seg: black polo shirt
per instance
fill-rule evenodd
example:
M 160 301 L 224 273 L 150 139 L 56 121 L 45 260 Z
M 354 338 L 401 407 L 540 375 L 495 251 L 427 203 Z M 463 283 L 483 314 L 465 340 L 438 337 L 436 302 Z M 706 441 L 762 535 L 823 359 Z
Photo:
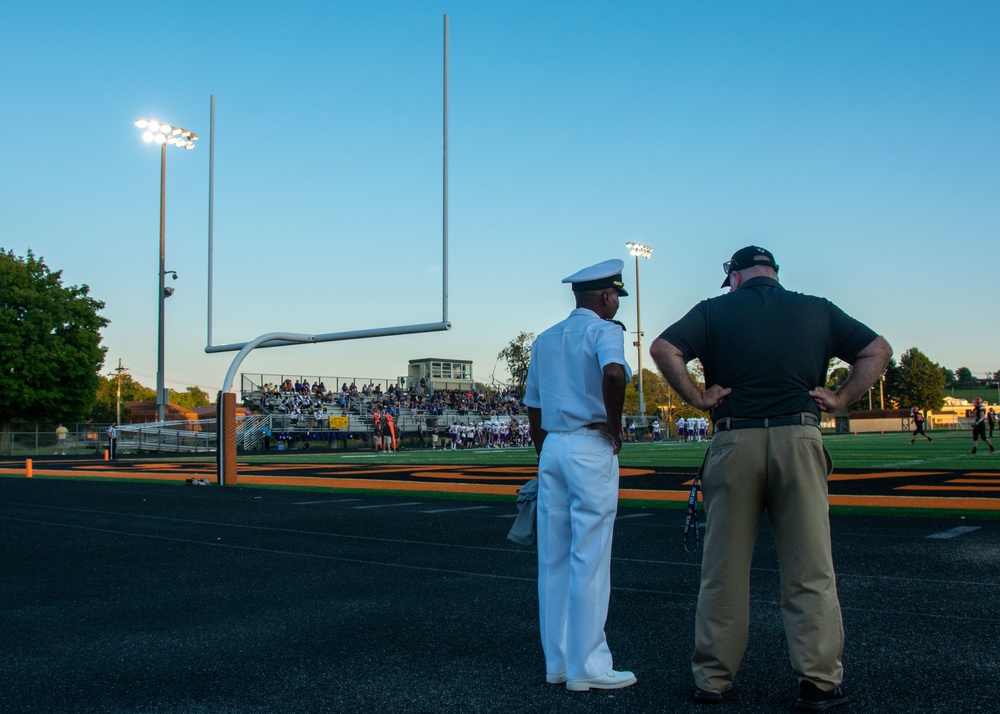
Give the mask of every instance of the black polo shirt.
M 825 384 L 830 358 L 836 357 L 849 364 L 877 337 L 876 333 L 826 299 L 785 290 L 774 278 L 756 277 L 746 281 L 735 291 L 701 302 L 659 336 L 682 351 L 685 361 L 698 358 L 704 367 L 706 386 L 716 384 L 734 390 L 711 415 L 713 421 L 725 418 L 765 418 L 809 412 L 819 417 L 820 411 L 807 392 Z

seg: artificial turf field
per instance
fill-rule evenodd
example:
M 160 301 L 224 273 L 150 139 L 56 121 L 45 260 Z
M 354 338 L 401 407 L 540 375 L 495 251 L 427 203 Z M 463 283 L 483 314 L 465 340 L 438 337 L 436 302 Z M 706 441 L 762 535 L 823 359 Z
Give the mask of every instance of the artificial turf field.
M 897 470 L 916 470 L 928 468 L 963 471 L 971 468 L 1000 471 L 1000 456 L 991 460 L 987 447 L 980 442 L 979 454 L 971 455 L 971 431 L 938 431 L 932 436 L 933 442 L 922 440 L 910 446 L 908 432 L 889 434 L 854 434 L 824 435 L 824 442 L 834 461 L 835 467 Z M 297 463 L 349 463 L 362 456 L 415 464 L 451 463 L 458 464 L 477 464 L 486 461 L 499 465 L 533 465 L 536 457 L 532 448 L 448 450 L 433 450 L 418 447 L 391 454 L 375 454 L 369 451 L 355 452 L 307 450 L 300 449 L 261 456 L 254 454 L 242 454 L 239 459 L 248 463 L 274 459 Z M 698 467 L 710 442 L 679 442 L 671 440 L 658 443 L 648 441 L 624 444 L 619 460 L 622 466 L 649 466 Z
M 976 512 L 988 518 L 1000 513 L 1000 455 L 992 455 L 984 444 L 971 456 L 971 432 L 938 431 L 931 442 L 922 439 L 911 446 L 909 433 L 828 435 L 823 439 L 835 465 L 829 483 L 831 506 L 835 509 L 859 509 L 896 512 L 923 511 Z M 417 447 L 387 454 L 368 450 L 332 450 L 317 448 L 239 454 L 238 485 L 369 492 L 403 492 L 505 499 L 514 497 L 519 487 L 535 475 L 535 456 L 533 448 L 438 450 Z M 622 502 L 682 507 L 686 502 L 692 479 L 709 445 L 705 442 L 626 443 L 620 455 Z M 113 464 L 93 458 L 46 457 L 33 460 L 34 477 L 158 480 L 183 483 L 190 477 L 215 479 L 214 457 L 159 454 L 132 455 L 126 452 Z M 24 461 L 0 462 L 0 475 L 16 476 L 25 474 Z

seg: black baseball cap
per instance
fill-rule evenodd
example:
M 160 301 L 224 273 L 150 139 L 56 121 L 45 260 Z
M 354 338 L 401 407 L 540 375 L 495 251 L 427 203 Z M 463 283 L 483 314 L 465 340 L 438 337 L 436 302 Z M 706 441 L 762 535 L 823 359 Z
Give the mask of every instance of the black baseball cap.
M 723 264 L 724 272 L 726 273 L 726 277 L 721 287 L 728 287 L 730 284 L 730 274 L 734 271 L 742 270 L 748 268 L 758 265 L 773 267 L 777 273 L 778 266 L 775 262 L 773 255 L 767 250 L 760 247 L 750 245 L 735 252 L 730 260 Z

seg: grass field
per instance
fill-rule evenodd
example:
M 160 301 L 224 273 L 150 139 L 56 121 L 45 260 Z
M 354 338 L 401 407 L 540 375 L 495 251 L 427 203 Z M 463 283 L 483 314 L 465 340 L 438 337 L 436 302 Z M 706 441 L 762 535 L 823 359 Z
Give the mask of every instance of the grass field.
M 1000 392 L 995 385 L 990 387 L 983 387 L 967 389 L 953 388 L 946 388 L 944 391 L 945 396 L 952 397 L 959 399 L 964 399 L 971 403 L 975 397 L 980 397 L 986 402 L 992 404 L 1000 403 Z
M 872 502 L 844 502 L 843 498 L 866 499 L 871 491 L 836 495 L 842 502 L 830 504 L 833 511 L 846 514 L 929 515 L 940 517 L 1000 519 L 1000 503 L 973 493 L 979 485 L 984 491 L 995 491 L 1000 481 L 1000 455 L 992 456 L 983 444 L 976 456 L 969 455 L 972 433 L 968 430 L 937 430 L 931 443 L 923 440 L 911 446 L 909 433 L 825 435 L 824 442 L 834 462 L 834 472 L 850 479 L 882 479 L 911 478 L 920 490 L 903 492 L 895 480 Z M 363 450 L 333 450 L 314 448 L 239 455 L 241 485 L 263 488 L 292 488 L 325 492 L 332 486 L 343 492 L 379 493 L 400 491 L 398 481 L 380 482 L 379 469 L 355 469 L 351 467 L 388 465 L 396 472 L 429 465 L 462 478 L 463 487 L 452 491 L 435 487 L 424 491 L 410 483 L 404 490 L 409 496 L 509 501 L 512 494 L 468 487 L 480 481 L 463 473 L 463 467 L 477 466 L 476 473 L 513 466 L 523 473 L 532 472 L 536 462 L 533 448 L 449 450 L 415 449 L 386 454 Z M 179 456 L 161 453 L 134 458 L 128 453 L 106 473 L 93 465 L 93 459 L 65 461 L 66 470 L 45 472 L 57 459 L 48 458 L 35 463 L 35 475 L 40 478 L 84 478 L 88 480 L 153 479 L 182 484 L 189 474 L 201 476 L 214 465 L 214 454 Z M 619 458 L 622 467 L 694 474 L 710 444 L 668 442 L 626 444 Z M 359 483 L 309 483 L 313 468 L 338 464 Z M 626 496 L 622 500 L 642 507 L 685 508 L 685 499 Z M 7 470 L 0 462 L 0 475 L 19 479 L 25 474 L 21 459 L 14 459 Z M 261 467 L 267 472 L 274 466 L 280 477 L 252 468 Z M 939 486 L 950 493 L 945 497 L 933 491 Z M 304 467 L 296 483 L 295 464 Z M 898 503 L 885 500 L 881 496 L 898 496 Z
M 928 469 L 1000 471 L 1000 453 L 990 456 L 988 447 L 981 443 L 978 454 L 974 456 L 967 453 L 972 445 L 970 431 L 938 431 L 932 442 L 922 440 L 910 447 L 908 434 L 846 434 L 825 436 L 824 441 L 837 469 L 924 470 Z M 300 450 L 260 455 L 240 455 L 239 460 L 245 463 L 277 462 L 290 463 L 340 463 L 455 464 L 528 465 L 536 463 L 533 447 L 503 449 L 442 450 L 418 449 L 386 454 L 367 451 L 340 451 Z M 624 466 L 663 466 L 696 467 L 701 463 L 708 443 L 680 443 L 669 441 L 655 444 L 649 442 L 624 445 L 619 462 Z

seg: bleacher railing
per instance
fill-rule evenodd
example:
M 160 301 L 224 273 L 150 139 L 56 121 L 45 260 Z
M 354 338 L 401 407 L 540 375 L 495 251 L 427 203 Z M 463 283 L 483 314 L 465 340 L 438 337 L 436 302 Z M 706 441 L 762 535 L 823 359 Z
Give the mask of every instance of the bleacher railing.
M 117 428 L 119 451 L 149 452 L 202 453 L 216 452 L 217 438 L 215 420 L 200 420 L 196 422 L 180 421 L 173 421 L 149 424 L 121 425 Z
M 121 453 L 159 452 L 212 453 L 217 449 L 216 426 L 215 420 L 201 420 L 196 422 L 182 421 L 173 421 L 160 424 L 125 424 L 117 426 L 118 448 Z M 60 456 L 62 450 L 53 430 L 38 431 L 32 432 L 0 432 L 0 453 L 9 452 L 11 456 Z M 101 456 L 108 447 L 107 430 L 109 424 L 82 424 L 67 424 L 68 433 L 65 445 L 66 456 L 85 457 Z

